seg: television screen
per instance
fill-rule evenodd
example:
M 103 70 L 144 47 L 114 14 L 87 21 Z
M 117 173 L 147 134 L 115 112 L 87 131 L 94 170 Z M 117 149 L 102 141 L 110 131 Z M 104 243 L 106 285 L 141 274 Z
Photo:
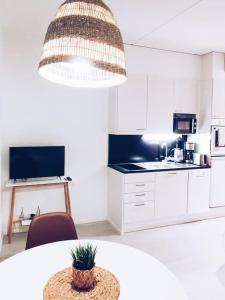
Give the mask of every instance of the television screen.
M 10 179 L 25 179 L 30 178 L 45 177 L 64 176 L 65 154 L 65 146 L 50 146 L 46 147 L 9 147 L 9 162 L 10 166 L 9 175 Z

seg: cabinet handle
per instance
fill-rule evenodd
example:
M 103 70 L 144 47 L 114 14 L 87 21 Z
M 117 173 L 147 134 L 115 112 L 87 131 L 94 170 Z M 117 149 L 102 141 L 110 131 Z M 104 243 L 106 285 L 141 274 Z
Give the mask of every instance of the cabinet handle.
M 137 207 L 145 206 L 145 204 L 136 204 L 138 205 L 134 205 Z
M 205 176 L 203 175 L 197 175 L 196 178 L 203 178 Z
M 143 187 L 147 185 L 145 184 L 140 184 L 138 185 L 137 183 L 136 187 Z
M 138 197 L 144 197 L 146 195 L 144 194 L 141 194 L 137 195 L 134 196 Z
M 170 175 L 177 175 L 177 173 L 175 172 L 171 173 L 173 172 L 169 173 L 166 174 Z
M 146 129 L 135 129 L 138 131 L 144 131 Z

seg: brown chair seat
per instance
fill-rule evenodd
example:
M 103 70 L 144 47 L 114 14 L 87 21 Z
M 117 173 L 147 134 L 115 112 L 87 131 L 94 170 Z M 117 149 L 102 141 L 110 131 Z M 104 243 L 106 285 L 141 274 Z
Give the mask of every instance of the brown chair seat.
M 51 213 L 43 214 L 34 218 L 31 223 L 28 233 L 26 245 L 26 250 L 31 248 L 50 243 L 61 241 L 69 240 L 78 239 L 76 229 L 72 218 L 69 214 L 60 212 L 58 213 Z

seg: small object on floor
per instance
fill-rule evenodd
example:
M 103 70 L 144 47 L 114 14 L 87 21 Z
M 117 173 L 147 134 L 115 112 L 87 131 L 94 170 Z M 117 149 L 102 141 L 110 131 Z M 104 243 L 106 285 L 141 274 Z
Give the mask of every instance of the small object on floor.
M 34 219 L 36 215 L 32 213 L 31 215 L 30 213 L 30 220 L 33 220 Z
M 19 218 L 21 220 L 25 219 L 24 218 L 24 212 L 22 207 L 21 212 Z
M 36 212 L 36 216 L 39 216 L 41 212 L 40 209 L 39 205 Z
M 24 226 L 29 226 L 31 223 L 31 219 L 27 220 L 29 219 L 25 219 L 21 221 L 21 225 Z

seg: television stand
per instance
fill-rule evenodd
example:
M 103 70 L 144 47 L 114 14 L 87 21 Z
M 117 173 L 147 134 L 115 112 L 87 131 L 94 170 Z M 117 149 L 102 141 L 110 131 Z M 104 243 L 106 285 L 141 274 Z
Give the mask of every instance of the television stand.
M 10 211 L 9 221 L 8 228 L 8 243 L 11 243 L 12 238 L 12 234 L 14 211 L 16 200 L 16 191 L 20 189 L 27 189 L 31 188 L 48 187 L 59 186 L 60 185 L 64 187 L 65 207 L 66 213 L 71 214 L 70 196 L 69 193 L 69 181 L 63 178 L 55 178 L 53 179 L 44 180 L 24 181 L 18 181 L 10 180 L 6 185 L 7 188 L 11 188 L 12 190 L 11 198 Z

